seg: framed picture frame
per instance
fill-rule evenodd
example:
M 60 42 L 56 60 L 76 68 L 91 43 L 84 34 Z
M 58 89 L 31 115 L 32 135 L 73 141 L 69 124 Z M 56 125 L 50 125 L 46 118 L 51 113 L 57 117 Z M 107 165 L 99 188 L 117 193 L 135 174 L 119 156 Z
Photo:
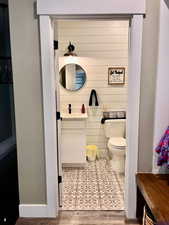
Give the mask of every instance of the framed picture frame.
M 125 84 L 125 67 L 112 67 L 108 68 L 108 85 L 117 85 L 115 84 L 121 85 Z

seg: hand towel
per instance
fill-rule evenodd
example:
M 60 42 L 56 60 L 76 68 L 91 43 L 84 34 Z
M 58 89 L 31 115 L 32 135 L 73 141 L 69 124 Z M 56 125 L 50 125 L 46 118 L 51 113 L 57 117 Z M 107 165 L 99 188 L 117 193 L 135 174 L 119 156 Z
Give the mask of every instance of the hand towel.
M 96 90 L 92 89 L 89 100 L 89 106 L 92 106 L 93 102 L 93 96 L 95 99 L 95 106 L 99 106 L 97 95 Z

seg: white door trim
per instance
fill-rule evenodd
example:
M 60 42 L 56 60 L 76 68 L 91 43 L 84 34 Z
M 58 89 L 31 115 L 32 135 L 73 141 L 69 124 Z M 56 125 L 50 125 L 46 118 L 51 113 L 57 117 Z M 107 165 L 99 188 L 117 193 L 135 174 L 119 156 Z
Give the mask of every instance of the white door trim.
M 133 14 L 144 14 L 146 10 L 146 0 L 142 0 L 138 1 L 134 0 L 106 0 L 103 5 L 102 2 L 98 2 L 97 0 L 77 0 L 70 0 L 72 1 L 64 0 L 60 1 L 52 0 L 37 0 L 37 13 L 40 15 L 80 15 L 78 14 L 85 15 L 101 15 L 105 14 L 110 15 L 124 14 L 122 15 Z
M 127 121 L 127 138 L 128 144 L 127 142 L 128 147 L 126 157 L 125 183 L 125 202 L 126 214 L 127 218 L 132 219 L 136 218 L 136 181 L 135 176 L 138 170 L 138 151 L 139 129 L 139 117 L 140 95 L 140 90 L 141 70 L 142 48 L 142 44 L 143 22 L 143 15 L 136 15 L 132 17 L 129 36 L 129 65 L 128 88 L 128 98 Z
M 57 146 L 56 133 L 56 114 L 55 116 L 56 109 L 54 87 L 54 58 L 53 41 L 51 37 L 52 30 L 50 17 L 41 15 L 40 20 L 41 51 L 42 75 L 43 99 L 44 117 L 44 125 L 45 147 L 46 176 L 46 189 L 47 197 L 48 217 L 53 217 L 57 215 L 59 210 L 56 199 L 58 199 L 57 170 L 57 157 L 56 150 Z M 128 144 L 128 149 L 126 167 L 125 203 L 126 209 L 126 216 L 130 219 L 135 218 L 136 214 L 136 192 L 135 173 L 137 172 L 138 150 L 139 117 L 140 91 L 141 60 L 142 38 L 143 19 L 143 15 L 134 15 L 131 20 L 131 27 L 129 55 L 129 83 L 128 120 L 129 122 L 127 126 Z M 64 16 L 68 19 L 68 14 Z M 100 14 L 100 20 L 102 17 Z
M 20 204 L 19 207 L 19 216 L 25 218 L 35 218 L 39 217 L 40 218 L 44 218 L 48 217 L 48 208 L 46 204 Z
M 58 183 L 57 158 L 57 141 L 56 136 L 57 138 L 56 123 L 56 110 L 55 87 L 55 82 L 56 84 L 54 66 L 55 65 L 54 60 L 54 50 L 53 43 L 54 37 L 52 19 L 48 16 L 40 16 L 40 32 L 41 54 L 42 81 L 43 102 L 44 124 L 45 157 L 46 175 L 46 189 L 47 213 L 48 217 L 56 217 L 58 210 L 58 188 L 57 181 Z

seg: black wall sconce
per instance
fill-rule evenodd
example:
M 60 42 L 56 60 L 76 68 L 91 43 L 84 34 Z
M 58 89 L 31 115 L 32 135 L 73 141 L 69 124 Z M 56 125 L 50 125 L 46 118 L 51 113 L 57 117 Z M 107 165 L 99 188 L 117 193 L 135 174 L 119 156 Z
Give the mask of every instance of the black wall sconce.
M 69 41 L 68 52 L 63 55 L 66 56 L 77 56 L 77 54 L 73 51 L 75 50 L 75 46 L 70 42 Z

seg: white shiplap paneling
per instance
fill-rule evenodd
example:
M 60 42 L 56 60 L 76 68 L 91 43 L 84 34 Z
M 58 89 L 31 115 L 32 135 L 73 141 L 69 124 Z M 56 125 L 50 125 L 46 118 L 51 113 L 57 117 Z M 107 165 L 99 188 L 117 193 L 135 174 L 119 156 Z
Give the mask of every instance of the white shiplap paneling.
M 70 41 L 75 45 L 78 56 L 75 60 L 75 63 L 80 64 L 86 72 L 87 76 L 87 81 L 83 88 L 77 92 L 69 92 L 60 87 L 60 92 L 62 109 L 63 111 L 67 110 L 67 105 L 71 103 L 74 112 L 80 111 L 82 103 L 84 103 L 87 109 L 89 116 L 87 123 L 87 144 L 96 144 L 101 149 L 106 148 L 106 139 L 104 134 L 103 125 L 100 123 L 103 111 L 114 110 L 126 110 L 127 105 L 128 69 L 128 33 L 129 21 L 91 21 L 59 21 L 59 41 L 60 63 L 60 69 L 65 63 L 70 63 L 68 58 L 64 57 L 63 56 L 66 51 L 69 41 Z M 125 85 L 112 86 L 108 85 L 108 68 L 113 66 L 122 66 L 126 68 L 126 81 Z M 91 89 L 95 89 L 97 91 L 99 102 L 99 107 L 95 108 L 88 107 L 89 98 Z

